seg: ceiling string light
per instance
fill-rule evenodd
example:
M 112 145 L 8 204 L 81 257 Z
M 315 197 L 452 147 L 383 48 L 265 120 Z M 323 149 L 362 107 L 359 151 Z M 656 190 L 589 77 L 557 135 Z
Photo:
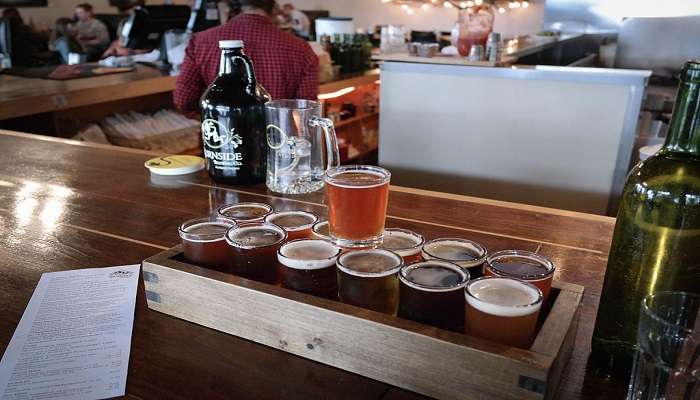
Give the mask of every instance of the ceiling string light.
M 482 6 L 489 3 L 497 12 L 502 14 L 511 11 L 528 8 L 531 4 L 526 0 L 466 0 L 462 1 L 448 0 L 380 0 L 382 3 L 399 5 L 403 11 L 410 15 L 415 13 L 419 9 L 425 12 L 433 8 L 438 7 L 462 9 L 467 9 Z

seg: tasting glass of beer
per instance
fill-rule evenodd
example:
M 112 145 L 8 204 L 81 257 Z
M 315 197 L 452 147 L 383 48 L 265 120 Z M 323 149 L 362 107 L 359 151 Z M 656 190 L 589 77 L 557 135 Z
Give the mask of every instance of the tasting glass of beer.
M 271 205 L 265 203 L 245 202 L 235 204 L 225 205 L 218 209 L 218 215 L 222 217 L 232 219 L 239 225 L 256 222 L 262 222 L 267 215 L 271 214 L 274 211 Z
M 266 120 L 267 118 L 266 133 L 268 149 L 266 184 L 271 191 L 279 193 L 297 194 L 317 191 L 323 187 L 323 175 L 327 169 L 339 165 L 340 161 L 336 135 L 332 120 L 322 117 L 322 107 L 319 102 L 307 100 L 275 100 L 265 104 Z
M 462 331 L 464 327 L 464 288 L 468 283 L 469 275 L 466 270 L 455 264 L 448 262 L 436 260 L 431 260 L 403 266 L 399 272 L 400 288 L 398 317 L 407 319 L 444 329 L 454 331 Z
M 300 239 L 288 242 L 281 246 L 278 252 L 278 259 L 281 265 L 279 273 L 279 279 L 282 286 L 286 288 L 330 299 L 338 299 L 338 289 L 336 271 L 336 262 L 341 250 L 330 242 L 316 239 Z
M 529 348 L 535 336 L 537 322 L 543 299 L 540 289 L 527 282 L 507 277 L 482 277 L 469 282 L 465 289 L 465 327 L 464 332 L 469 335 L 520 348 Z
M 282 244 L 287 238 L 286 230 L 276 225 L 263 223 L 252 223 L 232 228 L 226 232 L 226 240 L 231 250 L 231 254 L 228 272 L 241 277 L 271 284 L 277 283 L 278 279 L 277 274 L 279 263 L 277 256 L 277 252 Z
M 236 226 L 236 223 L 231 219 L 219 217 L 208 217 L 189 220 L 181 224 L 178 230 L 181 240 L 184 257 L 189 262 L 199 266 L 207 267 L 221 271 L 225 271 L 228 265 L 230 257 L 230 251 L 225 240 L 225 234 L 231 228 Z
M 506 276 L 515 278 L 526 281 L 536 286 L 542 291 L 543 295 L 544 301 L 548 298 L 551 288 L 552 281 L 555 270 L 554 264 L 548 259 L 538 254 L 527 251 L 515 250 L 504 250 L 492 254 L 488 256 L 484 271 L 484 276 Z
M 421 253 L 425 260 L 435 259 L 454 263 L 469 271 L 470 276 L 472 279 L 483 276 L 482 267 L 487 257 L 487 251 L 485 247 L 480 244 L 470 240 L 458 238 L 440 238 L 426 242 L 423 246 Z
M 389 228 L 384 231 L 383 241 L 381 247 L 382 248 L 393 251 L 402 256 L 405 265 L 421 261 L 422 261 L 421 249 L 425 241 L 422 235 L 409 230 L 398 228 Z
M 382 243 L 388 198 L 390 175 L 389 171 L 380 167 L 360 165 L 361 166 L 343 166 L 330 169 L 325 175 L 326 189 L 326 199 L 328 206 L 330 235 L 335 244 L 347 248 L 361 248 L 374 247 Z
M 341 254 L 337 259 L 338 275 L 339 297 L 342 302 L 388 314 L 395 315 L 397 310 L 399 293 L 397 273 L 404 264 L 401 256 L 388 250 L 378 249 L 367 249 L 351 251 Z
M 311 213 L 304 211 L 280 211 L 267 215 L 264 220 L 267 223 L 278 225 L 287 231 L 288 236 L 288 240 L 292 240 L 308 238 L 312 238 L 312 228 L 315 223 L 318 222 L 318 217 Z
M 313 237 L 317 239 L 331 241 L 329 230 L 329 225 L 328 221 L 321 221 L 313 225 L 312 229 L 312 233 Z

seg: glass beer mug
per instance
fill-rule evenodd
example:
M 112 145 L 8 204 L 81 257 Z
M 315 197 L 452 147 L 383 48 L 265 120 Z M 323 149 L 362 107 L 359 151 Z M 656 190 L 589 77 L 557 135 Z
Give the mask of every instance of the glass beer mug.
M 305 100 L 277 100 L 266 103 L 265 108 L 267 122 L 266 133 L 268 147 L 266 186 L 273 192 L 289 194 L 297 194 L 314 192 L 324 187 L 323 176 L 328 168 L 338 166 L 340 162 L 336 135 L 332 120 L 321 117 L 321 104 L 315 101 Z

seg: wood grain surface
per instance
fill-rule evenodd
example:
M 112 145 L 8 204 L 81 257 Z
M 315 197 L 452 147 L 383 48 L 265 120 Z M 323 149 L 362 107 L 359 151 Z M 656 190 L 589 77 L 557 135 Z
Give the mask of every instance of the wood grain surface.
M 168 93 L 174 91 L 176 78 L 155 68 L 137 64 L 135 71 L 123 73 L 62 81 L 43 79 L 32 79 L 4 74 L 0 74 L 0 120 L 76 108 L 96 104 L 129 99 L 161 93 Z M 374 69 L 367 72 L 319 85 L 320 94 L 332 93 L 344 88 L 371 83 L 379 79 L 379 69 Z
M 5 349 L 42 272 L 138 262 L 178 243 L 177 227 L 183 220 L 214 212 L 221 204 L 242 201 L 264 201 L 279 209 L 302 209 L 326 216 L 322 192 L 302 196 L 280 195 L 268 192 L 265 186 L 227 187 L 212 183 L 204 172 L 190 176 L 169 178 L 152 177 L 142 164 L 154 154 L 0 131 L 0 233 L 0 308 L 6 312 L 0 322 L 0 351 Z M 246 398 L 259 399 L 423 399 L 420 395 L 158 313 L 147 309 L 142 285 L 138 291 L 136 316 L 126 398 L 143 399 Z M 551 258 L 557 266 L 555 278 L 586 287 L 573 357 L 564 369 L 558 394 L 561 399 L 623 398 L 624 389 L 619 383 L 602 380 L 589 373 L 585 365 L 613 227 L 614 219 L 529 206 L 391 187 L 387 225 L 420 231 L 427 238 L 462 236 L 481 242 L 492 251 L 511 248 L 533 250 Z

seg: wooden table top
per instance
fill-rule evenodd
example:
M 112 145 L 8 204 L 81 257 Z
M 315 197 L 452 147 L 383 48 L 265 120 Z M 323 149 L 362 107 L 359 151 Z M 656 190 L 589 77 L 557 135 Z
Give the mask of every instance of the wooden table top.
M 90 105 L 174 91 L 176 77 L 167 75 L 155 68 L 137 64 L 135 70 L 131 72 L 111 74 L 86 78 L 67 80 L 32 79 L 4 74 L 0 74 L 0 120 L 75 108 Z M 373 82 L 379 78 L 379 69 L 375 69 L 319 85 L 319 93 L 328 94 L 352 86 L 357 86 Z
M 222 204 L 243 201 L 269 202 L 277 209 L 303 209 L 326 215 L 322 193 L 300 196 L 272 195 L 263 185 L 248 187 L 226 187 L 212 183 L 205 172 L 182 178 L 153 179 L 142 163 L 153 156 L 148 152 L 0 131 L 0 192 L 3 200 L 0 206 L 0 307 L 5 312 L 0 322 L 0 351 L 4 351 L 42 273 L 69 269 L 138 263 L 150 256 L 178 243 L 177 226 L 184 220 L 212 213 Z M 141 283 L 138 294 L 126 397 L 138 399 L 246 398 L 257 399 L 423 399 L 419 395 L 337 369 L 148 310 Z M 557 266 L 555 278 L 585 286 L 586 290 L 574 353 L 564 374 L 558 397 L 562 399 L 622 398 L 617 385 L 607 384 L 586 373 L 586 360 L 614 222 L 612 218 L 398 187 L 391 187 L 387 225 L 412 229 L 430 238 L 450 236 L 465 237 L 481 242 L 493 251 L 503 249 L 527 249 L 550 257 Z
M 0 120 L 79 107 L 94 104 L 172 91 L 175 86 L 175 78 L 164 74 L 156 68 L 141 65 L 137 65 L 135 71 L 85 78 L 66 80 L 33 79 L 4 74 L 0 74 Z

